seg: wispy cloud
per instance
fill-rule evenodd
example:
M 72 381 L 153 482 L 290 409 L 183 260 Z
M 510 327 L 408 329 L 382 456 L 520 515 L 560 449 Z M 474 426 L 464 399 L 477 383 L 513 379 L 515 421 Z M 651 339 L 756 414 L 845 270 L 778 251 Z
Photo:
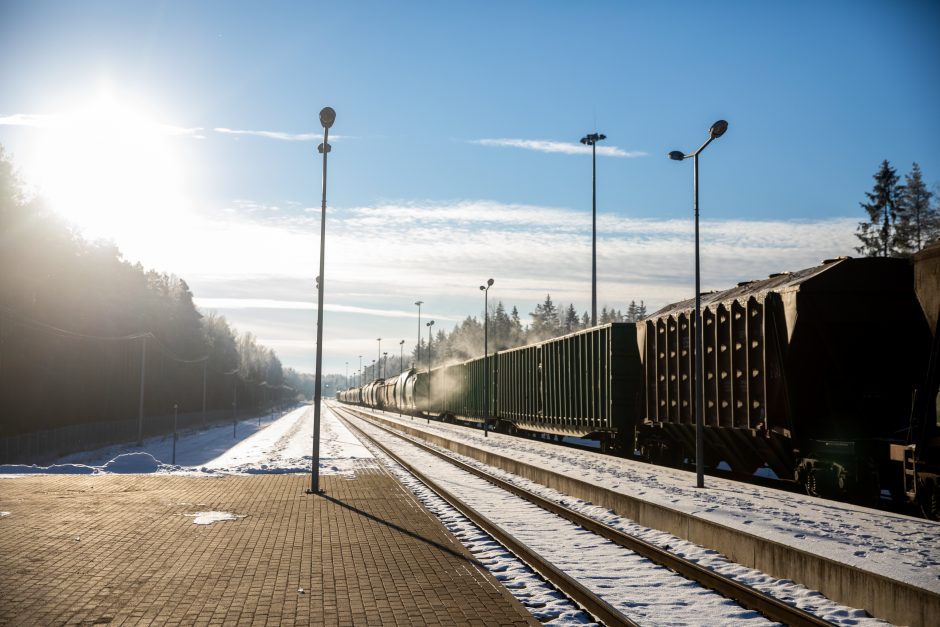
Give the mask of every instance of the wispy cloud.
M 536 140 L 500 138 L 484 139 L 470 140 L 469 143 L 486 146 L 511 147 L 548 153 L 577 154 L 592 153 L 591 147 L 577 143 L 562 142 L 547 140 Z M 631 158 L 643 157 L 649 154 L 642 151 L 627 151 L 615 146 L 604 146 L 598 145 L 595 150 L 598 155 L 614 157 Z
M 49 126 L 54 119 L 54 116 L 35 114 L 21 114 L 13 114 L 4 116 L 0 116 L 0 125 L 13 126 L 34 127 L 39 128 Z
M 212 129 L 216 132 L 222 134 L 240 136 L 253 136 L 284 141 L 303 142 L 310 142 L 322 140 L 323 134 L 318 132 L 306 133 L 299 133 L 295 134 L 291 133 L 276 131 L 233 129 L 219 127 Z M 330 135 L 331 140 L 341 139 L 342 137 L 338 135 Z
M 537 302 L 548 292 L 566 302 L 586 303 L 590 277 L 591 231 L 590 214 L 569 209 L 482 201 L 466 201 L 449 203 L 415 202 L 332 210 L 327 219 L 327 274 L 330 278 L 328 293 L 337 312 L 358 313 L 361 307 L 387 317 L 403 315 L 394 303 L 404 294 L 420 296 L 432 293 L 437 300 L 469 299 L 484 275 L 498 277 L 501 300 L 525 307 L 529 301 Z M 701 222 L 704 287 L 719 288 L 774 272 L 813 266 L 825 258 L 853 253 L 855 218 L 839 218 L 822 221 L 708 220 Z M 618 306 L 634 298 L 658 305 L 687 297 L 692 263 L 693 221 L 625 217 L 622 213 L 603 213 L 598 216 L 598 251 L 599 289 L 602 301 Z M 309 289 L 317 262 L 319 215 L 307 214 L 288 216 L 284 212 L 260 211 L 249 214 L 232 214 L 232 223 L 214 225 L 215 256 L 193 260 L 204 274 L 247 277 L 263 275 L 256 298 L 269 298 L 263 291 L 271 276 L 305 277 L 304 289 Z
M 348 208 L 330 208 L 326 226 L 325 358 L 334 365 L 373 348 L 377 337 L 407 339 L 406 354 L 415 341 L 415 300 L 423 300 L 422 320 L 435 319 L 444 331 L 468 315 L 481 317 L 483 302 L 477 287 L 489 277 L 496 279 L 489 301 L 518 306 L 523 323 L 548 292 L 561 307 L 571 302 L 580 313 L 589 308 L 591 271 L 591 213 L 566 208 L 467 200 L 458 202 L 406 202 Z M 319 249 L 319 215 L 260 210 L 208 216 L 205 224 L 179 229 L 172 248 L 143 238 L 140 246 L 152 246 L 143 257 L 141 248 L 124 251 L 129 258 L 184 275 L 197 297 L 198 306 L 223 313 L 235 326 L 269 340 L 310 341 L 315 330 L 315 287 Z M 630 218 L 635 211 L 602 212 L 598 217 L 598 303 L 623 309 L 633 300 L 646 302 L 650 312 L 693 295 L 693 219 Z M 811 267 L 826 258 L 853 254 L 856 218 L 846 217 L 817 221 L 750 220 L 704 220 L 701 224 L 703 289 L 722 289 L 775 272 Z M 309 350 L 282 345 L 278 351 L 289 365 L 307 364 Z M 263 203 L 243 200 L 239 204 L 266 207 Z
M 0 117 L 0 125 L 47 129 L 65 129 L 91 125 L 100 124 L 100 120 L 94 119 L 90 120 L 81 116 L 76 116 L 53 114 L 36 114 L 18 113 Z M 157 134 L 173 136 L 187 136 L 200 139 L 204 138 L 201 134 L 204 129 L 200 127 L 185 127 L 173 125 L 153 123 L 142 123 L 138 121 L 133 121 L 135 130 L 141 130 L 142 127 Z
M 315 302 L 279 300 L 258 298 L 201 298 L 197 297 L 193 300 L 198 307 L 208 310 L 227 310 L 250 309 L 283 310 L 316 310 L 317 306 Z M 323 310 L 335 313 L 356 314 L 389 318 L 417 318 L 417 312 L 411 310 L 383 309 L 326 303 Z M 436 315 L 436 319 L 448 321 L 459 321 L 460 317 L 441 315 Z

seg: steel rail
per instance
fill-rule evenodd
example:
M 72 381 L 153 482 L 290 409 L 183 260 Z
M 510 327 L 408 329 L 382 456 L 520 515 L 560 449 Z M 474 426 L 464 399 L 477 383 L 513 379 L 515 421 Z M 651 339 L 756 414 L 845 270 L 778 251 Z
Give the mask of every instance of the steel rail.
M 504 546 L 508 550 L 603 624 L 611 626 L 639 627 L 639 625 L 528 547 L 432 479 L 344 418 L 340 417 L 347 426 L 356 433 L 365 438 L 426 485 L 443 499 Z M 332 407 L 333 411 L 339 416 L 338 408 Z M 381 428 L 370 421 L 366 420 L 369 424 Z
M 834 625 L 815 615 L 788 604 L 774 597 L 680 557 L 655 545 L 590 518 L 463 462 L 426 444 L 409 438 L 393 429 L 374 422 L 364 413 L 354 410 L 365 420 L 377 428 L 381 429 L 447 461 L 452 464 L 569 521 L 636 553 L 728 598 L 732 599 L 743 607 L 760 613 L 769 619 L 793 626 L 830 626 Z

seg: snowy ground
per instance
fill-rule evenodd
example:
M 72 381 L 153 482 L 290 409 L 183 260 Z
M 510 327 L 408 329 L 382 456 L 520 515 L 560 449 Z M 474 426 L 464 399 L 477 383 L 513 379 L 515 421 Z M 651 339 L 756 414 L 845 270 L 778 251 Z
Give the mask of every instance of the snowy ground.
M 437 422 L 398 417 L 397 413 L 375 412 L 383 417 L 507 457 L 596 484 L 602 487 L 735 528 L 872 572 L 876 572 L 940 594 L 940 523 L 916 518 L 709 477 L 705 489 L 696 489 L 694 473 L 650 465 L 545 443 L 491 433 L 485 439 L 481 431 Z
M 404 417 L 402 422 L 558 472 L 572 474 L 605 487 L 727 525 L 745 528 L 752 533 L 894 577 L 940 593 L 940 524 L 922 520 L 710 478 L 704 490 L 694 488 L 694 476 L 685 471 L 663 468 L 491 433 L 485 440 L 481 432 L 439 423 L 426 423 Z M 16 465 L 0 466 L 0 479 L 38 473 L 156 473 L 211 477 L 225 474 L 308 473 L 311 462 L 313 407 L 304 405 L 285 414 L 240 421 L 234 430 L 231 424 L 179 433 L 175 465 L 171 464 L 173 437 L 148 439 L 141 448 L 133 445 L 111 447 L 68 456 L 47 467 Z M 326 406 L 321 415 L 320 473 L 353 476 L 358 468 L 373 467 L 379 463 L 335 417 Z M 849 624 L 861 618 L 850 612 L 838 623 Z M 385 414 L 386 418 L 399 420 L 397 415 Z
M 0 478 L 28 474 L 169 473 L 195 475 L 282 473 L 303 473 L 311 471 L 313 422 L 313 407 L 305 405 L 280 416 L 274 415 L 240 421 L 234 429 L 231 424 L 180 432 L 176 445 L 176 464 L 172 465 L 174 440 L 169 436 L 147 439 L 141 447 L 134 444 L 119 445 L 66 456 L 47 467 L 23 465 L 0 465 Z M 371 455 L 328 410 L 321 415 L 320 473 L 353 475 L 358 467 L 375 464 Z

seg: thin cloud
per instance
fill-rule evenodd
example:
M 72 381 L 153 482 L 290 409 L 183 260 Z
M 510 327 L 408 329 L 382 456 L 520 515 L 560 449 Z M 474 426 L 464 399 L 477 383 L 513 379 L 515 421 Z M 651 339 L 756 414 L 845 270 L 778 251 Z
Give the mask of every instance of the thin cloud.
M 201 298 L 197 297 L 193 300 L 198 307 L 210 310 L 259 309 L 268 310 L 316 310 L 317 306 L 315 302 L 295 301 L 255 298 Z M 324 311 L 357 314 L 390 318 L 417 318 L 417 313 L 409 310 L 381 309 L 328 303 L 324 305 Z M 443 315 L 438 315 L 437 319 L 449 321 L 458 321 L 460 318 Z
M 0 125 L 47 129 L 67 128 L 76 124 L 76 119 L 69 116 L 59 115 L 31 114 L 19 113 L 0 117 Z M 186 127 L 164 124 L 148 124 L 147 128 L 155 131 L 160 134 L 172 136 L 185 136 L 203 139 L 201 133 L 204 129 L 200 127 Z M 77 122 L 83 122 L 80 117 Z
M 31 127 L 40 128 L 50 126 L 54 116 L 35 114 L 21 114 L 23 113 L 4 116 L 0 116 L 0 125 Z
M 509 147 L 519 148 L 548 153 L 575 154 L 583 154 L 593 152 L 591 147 L 577 143 L 562 142 L 547 140 L 534 140 L 503 138 L 495 138 L 493 139 L 484 139 L 470 140 L 469 143 L 486 146 Z M 626 158 L 635 158 L 647 156 L 648 153 L 641 151 L 627 151 L 615 146 L 605 146 L 597 145 L 596 150 L 597 155 Z
M 310 142 L 322 140 L 322 133 L 303 133 L 295 134 L 277 131 L 233 129 L 219 127 L 213 129 L 216 133 L 239 136 L 253 136 L 283 141 L 302 142 Z M 341 137 L 337 135 L 333 135 L 329 138 L 333 140 Z

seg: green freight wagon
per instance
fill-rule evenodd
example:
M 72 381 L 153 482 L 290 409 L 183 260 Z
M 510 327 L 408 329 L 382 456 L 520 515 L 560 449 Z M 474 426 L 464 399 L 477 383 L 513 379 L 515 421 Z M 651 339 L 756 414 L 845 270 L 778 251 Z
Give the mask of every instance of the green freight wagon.
M 599 440 L 603 449 L 618 449 L 632 454 L 642 383 L 642 374 L 636 335 L 636 326 L 632 323 L 610 323 L 539 343 L 500 352 L 496 355 L 497 384 L 495 390 L 497 429 L 505 431 L 526 431 Z

